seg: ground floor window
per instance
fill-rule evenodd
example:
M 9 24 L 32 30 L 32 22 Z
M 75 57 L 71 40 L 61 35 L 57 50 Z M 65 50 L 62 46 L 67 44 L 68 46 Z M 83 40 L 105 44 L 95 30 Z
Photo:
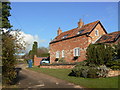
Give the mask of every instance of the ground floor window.
M 80 48 L 78 47 L 76 49 L 75 47 L 73 53 L 74 55 L 75 56 L 80 56 Z
M 62 58 L 66 57 L 65 56 L 64 54 L 65 54 L 63 49 L 62 51 Z
M 60 56 L 60 52 L 58 50 L 56 53 L 56 58 L 59 58 Z

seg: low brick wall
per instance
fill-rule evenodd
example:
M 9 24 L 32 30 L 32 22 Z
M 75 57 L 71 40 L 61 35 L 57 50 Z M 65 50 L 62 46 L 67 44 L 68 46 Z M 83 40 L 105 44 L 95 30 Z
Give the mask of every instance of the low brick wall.
M 120 75 L 120 70 L 116 70 L 114 71 L 112 70 L 108 72 L 108 77 L 112 77 Z
M 44 66 L 40 66 L 40 68 L 44 68 L 57 69 L 70 69 L 74 68 L 75 65 L 47 65 L 49 66 L 45 65 L 46 66 L 42 65 Z M 119 71 L 117 70 L 114 71 L 112 70 L 108 72 L 108 76 L 106 77 L 112 77 L 120 75 L 120 69 Z
M 40 65 L 40 61 L 44 58 L 48 58 L 46 57 L 37 57 L 35 54 L 34 59 L 34 66 L 39 66 Z
M 40 66 L 40 68 L 46 68 L 59 69 L 71 69 L 76 65 L 52 65 L 54 66 L 50 65 L 52 66 Z

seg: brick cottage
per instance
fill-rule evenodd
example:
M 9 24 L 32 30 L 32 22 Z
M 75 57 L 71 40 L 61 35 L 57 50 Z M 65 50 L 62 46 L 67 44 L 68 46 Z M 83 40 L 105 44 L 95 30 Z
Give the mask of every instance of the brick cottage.
M 104 35 L 108 33 L 106 31 L 105 29 L 99 20 L 85 25 L 84 24 L 80 18 L 80 21 L 78 23 L 78 27 L 71 30 L 65 31 L 67 32 L 61 32 L 63 31 L 59 28 L 57 32 L 58 35 L 55 38 L 55 39 L 50 42 L 50 63 L 58 62 L 58 60 L 63 58 L 66 62 L 79 62 L 85 60 L 86 60 L 86 50 L 90 43 L 94 43 Z
M 113 32 L 108 34 L 103 35 L 101 38 L 96 41 L 96 43 L 100 43 L 111 44 L 118 44 L 120 41 L 120 31 L 115 31 L 117 32 Z
M 96 42 L 93 42 L 93 43 L 105 43 L 105 44 L 111 44 L 112 45 L 112 44 L 118 44 L 118 42 L 120 42 L 120 31 L 113 32 L 108 34 L 103 34 L 102 36 L 100 36 L 100 38 L 98 38 L 98 40 Z M 49 59 L 49 57 L 38 57 L 36 55 L 34 56 L 34 64 L 36 66 L 40 65 L 40 62 L 43 58 L 46 58 L 46 59 L 48 58 Z M 41 66 L 45 68 L 72 68 L 73 67 L 73 65 L 69 65 L 67 66 L 66 64 L 65 66 L 53 66 L 53 67 L 52 66 L 50 67 L 50 66 Z M 65 54 L 65 51 L 66 49 L 64 50 L 64 57 L 61 58 L 64 58 L 67 57 L 67 54 Z M 79 51 L 79 59 L 81 54 L 81 51 Z M 74 60 L 71 61 L 71 60 L 69 62 L 74 62 Z M 72 57 L 76 57 L 73 54 Z M 60 59 L 55 57 L 55 59 Z M 54 60 L 52 62 L 55 62 L 56 60 Z M 63 55 L 63 54 L 62 54 L 63 52 L 60 53 Z M 82 60 L 79 60 L 79 61 L 82 61 Z M 61 51 L 63 50 L 61 49 Z M 73 51 L 74 54 L 74 51 Z M 78 60 L 75 60 L 78 61 Z M 86 55 L 84 54 L 84 55 Z M 92 42 L 91 42 L 92 43 Z M 56 46 L 57 47 L 57 46 Z M 69 46 L 70 47 L 70 46 Z M 80 47 L 79 47 L 80 48 Z M 73 49 L 74 50 L 74 49 Z M 68 54 L 69 55 L 69 54 Z M 57 55 L 56 55 L 57 56 Z M 66 56 L 65 55 L 66 55 Z

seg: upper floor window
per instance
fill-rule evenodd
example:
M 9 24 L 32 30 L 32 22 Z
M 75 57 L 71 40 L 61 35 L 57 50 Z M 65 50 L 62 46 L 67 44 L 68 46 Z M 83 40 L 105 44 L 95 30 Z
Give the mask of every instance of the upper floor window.
M 64 59 L 65 55 L 63 54 L 65 54 L 63 49 L 62 51 L 62 56 Z
M 85 30 L 82 30 L 78 31 L 77 35 L 78 34 L 80 34 Z
M 99 31 L 97 30 L 95 30 L 95 36 L 99 36 Z
M 63 39 L 67 37 L 68 35 L 69 34 L 65 35 L 61 38 Z
M 58 50 L 56 53 L 56 58 L 59 58 L 60 56 L 60 52 Z
M 78 47 L 79 48 L 74 48 L 73 54 L 75 55 L 73 56 L 80 56 L 80 48 Z

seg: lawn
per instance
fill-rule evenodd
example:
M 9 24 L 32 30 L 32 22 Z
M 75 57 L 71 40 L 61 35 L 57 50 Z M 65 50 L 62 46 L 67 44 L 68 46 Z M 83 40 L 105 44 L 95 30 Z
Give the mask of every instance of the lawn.
M 78 85 L 82 86 L 86 88 L 118 88 L 118 77 L 114 77 L 104 78 L 95 78 L 97 79 L 85 78 L 78 77 L 68 76 L 68 75 L 71 71 L 71 69 L 49 69 L 45 68 L 33 67 L 34 68 L 30 68 L 30 70 L 34 70 L 35 71 L 44 73 L 55 77 L 61 79 L 71 82 Z

